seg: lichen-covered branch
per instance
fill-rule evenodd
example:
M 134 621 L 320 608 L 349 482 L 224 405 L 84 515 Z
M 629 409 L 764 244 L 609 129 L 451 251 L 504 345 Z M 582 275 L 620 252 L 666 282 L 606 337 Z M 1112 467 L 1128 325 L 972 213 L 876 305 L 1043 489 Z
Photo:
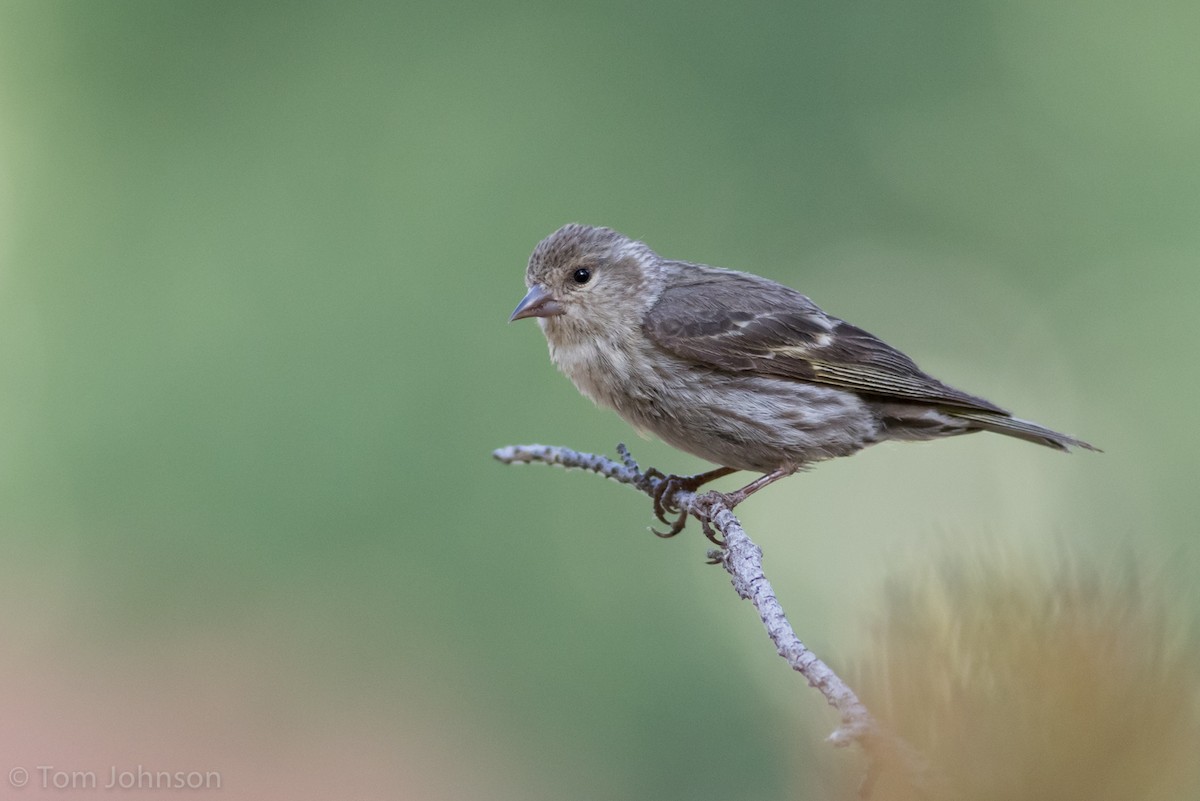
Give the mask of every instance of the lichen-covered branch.
M 762 551 L 747 535 L 736 517 L 724 504 L 719 493 L 697 493 L 678 489 L 672 497 L 664 500 L 710 526 L 723 536 L 724 547 L 709 551 L 710 558 L 726 570 L 738 595 L 754 605 L 777 651 L 792 668 L 807 679 L 839 713 L 842 722 L 828 739 L 836 746 L 845 746 L 858 741 L 873 763 L 861 791 L 865 798 L 880 764 L 900 764 L 919 785 L 927 782 L 925 763 L 905 742 L 885 732 L 847 684 L 825 663 L 803 644 L 794 631 L 763 570 Z M 538 445 L 516 445 L 499 448 L 493 452 L 494 458 L 506 464 L 539 463 L 586 470 L 633 487 L 652 497 L 663 480 L 652 471 L 642 472 L 623 445 L 617 446 L 623 461 L 561 447 Z

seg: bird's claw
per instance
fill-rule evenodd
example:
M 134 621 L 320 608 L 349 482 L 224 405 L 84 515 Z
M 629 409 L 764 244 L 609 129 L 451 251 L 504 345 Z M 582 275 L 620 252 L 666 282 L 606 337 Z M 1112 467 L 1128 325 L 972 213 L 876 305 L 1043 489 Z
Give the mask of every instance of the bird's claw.
M 652 533 L 661 538 L 674 537 L 684 529 L 689 514 L 688 510 L 677 505 L 675 499 L 679 492 L 695 493 L 702 486 L 716 479 L 734 472 L 734 468 L 722 467 L 709 472 L 687 476 L 669 475 L 651 466 L 643 473 L 639 485 L 645 490 L 645 485 L 657 481 L 652 492 L 654 514 L 659 521 L 669 527 L 665 532 L 651 528 Z M 742 499 L 738 493 L 726 494 L 713 492 L 706 495 L 710 502 L 718 499 L 730 508 Z M 701 518 L 703 534 L 717 546 L 724 548 L 725 544 L 709 521 Z M 627 465 L 633 462 L 627 448 L 622 445 L 617 448 Z
M 711 522 L 713 516 L 711 512 L 713 505 L 719 503 L 727 509 L 732 509 L 737 501 L 732 495 L 715 491 L 709 491 L 699 499 L 709 510 L 707 514 L 700 519 L 702 531 L 707 539 L 715 545 L 722 549 L 727 548 L 727 542 L 718 532 Z
M 671 538 L 682 532 L 685 526 L 687 517 L 687 513 L 685 512 L 680 514 L 676 520 L 668 523 L 669 529 L 665 531 L 661 531 L 654 527 L 650 527 L 651 532 L 656 536 L 660 538 Z
M 680 533 L 686 525 L 688 513 L 678 508 L 672 501 L 678 489 L 686 489 L 686 479 L 673 475 L 667 475 L 654 468 L 649 468 L 644 475 L 649 479 L 657 479 L 659 483 L 653 493 L 653 507 L 656 518 L 669 527 L 667 531 L 662 531 L 652 528 L 652 533 L 661 538 L 670 538 Z M 668 515 L 675 518 L 670 520 Z
M 711 472 L 689 476 L 667 475 L 651 467 L 646 473 L 646 477 L 657 478 L 659 482 L 653 493 L 654 511 L 658 520 L 669 527 L 668 531 L 662 532 L 652 529 L 657 536 L 664 538 L 672 537 L 683 531 L 690 512 L 677 506 L 674 501 L 680 491 L 694 493 L 702 486 L 716 477 Z M 708 540 L 721 547 L 725 546 L 707 519 L 701 519 L 702 529 Z M 720 493 L 712 493 L 728 504 L 728 496 Z
M 727 541 L 719 535 L 716 529 L 712 525 L 707 518 L 702 518 L 701 521 L 702 530 L 706 538 L 715 545 L 722 549 L 727 548 Z

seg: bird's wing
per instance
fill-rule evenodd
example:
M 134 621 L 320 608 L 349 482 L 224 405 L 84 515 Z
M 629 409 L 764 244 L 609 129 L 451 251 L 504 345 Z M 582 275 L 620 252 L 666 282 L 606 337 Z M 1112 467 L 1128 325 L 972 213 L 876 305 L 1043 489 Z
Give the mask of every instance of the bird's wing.
M 680 358 L 729 372 L 748 372 L 820 383 L 879 397 L 1004 414 L 1008 412 L 986 401 L 945 385 L 921 371 L 910 358 L 865 331 L 826 314 L 807 297 L 787 287 L 754 275 L 679 263 L 667 263 L 672 280 L 643 321 L 644 332 L 653 343 Z

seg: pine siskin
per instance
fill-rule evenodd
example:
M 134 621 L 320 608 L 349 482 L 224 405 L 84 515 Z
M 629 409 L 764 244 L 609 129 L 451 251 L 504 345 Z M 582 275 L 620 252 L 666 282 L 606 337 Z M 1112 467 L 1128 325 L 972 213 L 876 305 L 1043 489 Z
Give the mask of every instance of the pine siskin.
M 723 498 L 731 508 L 759 489 L 816 461 L 855 453 L 866 446 L 888 440 L 927 440 L 987 430 L 1065 451 L 1075 447 L 1097 450 L 1087 443 L 1016 417 L 990 402 L 946 385 L 922 372 L 910 358 L 865 331 L 825 313 L 807 297 L 781 284 L 752 274 L 664 259 L 644 244 L 609 229 L 569 223 L 536 246 L 525 273 L 528 292 L 509 320 L 538 317 L 554 362 L 591 401 L 614 410 L 637 429 L 722 467 L 693 477 L 670 476 L 659 489 L 694 489 L 711 480 L 742 469 L 764 475 Z M 655 510 L 664 521 L 661 492 Z M 682 529 L 683 515 L 669 533 Z

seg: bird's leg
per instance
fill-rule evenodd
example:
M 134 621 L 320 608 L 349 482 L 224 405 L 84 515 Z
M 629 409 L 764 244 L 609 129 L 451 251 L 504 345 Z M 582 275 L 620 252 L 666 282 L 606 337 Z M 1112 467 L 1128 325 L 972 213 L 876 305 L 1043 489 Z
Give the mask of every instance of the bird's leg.
M 706 493 L 704 497 L 709 503 L 719 501 L 730 510 L 748 498 L 749 496 L 780 479 L 791 475 L 796 472 L 795 468 L 781 468 L 761 476 L 740 489 L 729 493 L 724 493 L 713 491 Z M 720 547 L 725 547 L 725 543 L 719 537 L 707 519 L 701 521 L 703 532 L 709 540 Z
M 735 472 L 736 468 L 722 467 L 707 472 L 690 476 L 667 475 L 654 468 L 649 468 L 644 475 L 650 478 L 656 478 L 660 480 L 653 494 L 655 516 L 669 528 L 666 532 L 650 529 L 658 536 L 664 538 L 672 537 L 681 532 L 686 524 L 687 512 L 678 508 L 672 500 L 678 491 L 694 492 L 701 486 L 712 481 Z M 667 515 L 677 515 L 675 520 L 668 519 Z
M 745 500 L 751 495 L 780 479 L 791 475 L 796 472 L 795 468 L 781 468 L 761 476 L 740 489 L 730 493 L 719 493 L 727 507 L 731 509 Z

